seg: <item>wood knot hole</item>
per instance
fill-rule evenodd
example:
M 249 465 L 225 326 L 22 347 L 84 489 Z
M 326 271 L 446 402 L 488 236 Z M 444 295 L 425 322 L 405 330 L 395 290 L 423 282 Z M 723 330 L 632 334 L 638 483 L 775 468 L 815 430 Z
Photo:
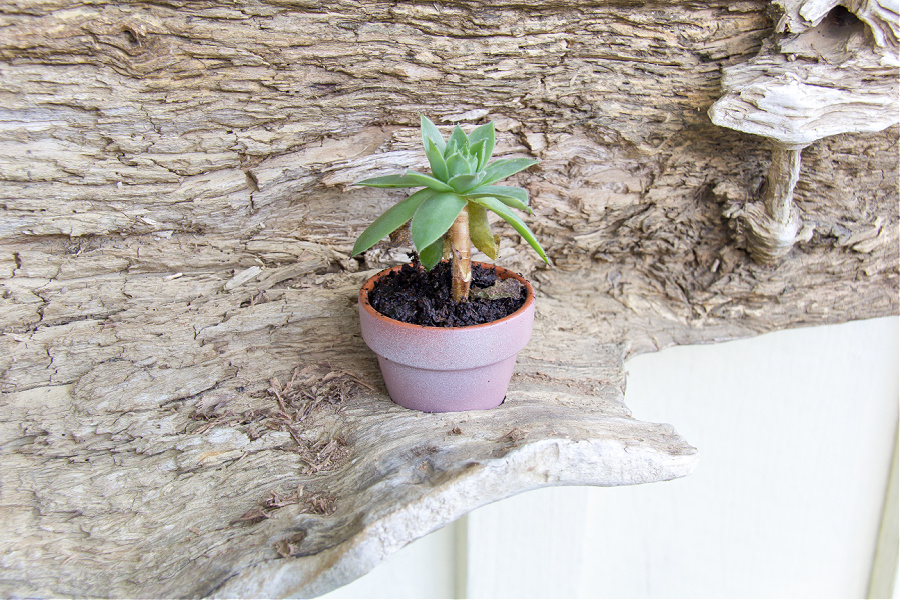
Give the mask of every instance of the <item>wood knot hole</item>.
M 138 34 L 132 29 L 127 27 L 123 29 L 122 34 L 127 42 L 130 46 L 135 48 L 140 47 L 141 43 Z
M 837 5 L 831 10 L 826 17 L 826 21 L 829 26 L 835 28 L 840 28 L 852 26 L 862 23 L 857 16 L 845 7 L 841 5 Z

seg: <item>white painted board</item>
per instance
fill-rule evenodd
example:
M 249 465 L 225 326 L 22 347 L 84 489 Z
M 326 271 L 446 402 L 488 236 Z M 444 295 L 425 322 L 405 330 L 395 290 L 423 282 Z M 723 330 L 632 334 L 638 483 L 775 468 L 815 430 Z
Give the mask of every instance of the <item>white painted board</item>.
M 701 453 L 701 464 L 691 478 L 652 485 L 604 489 L 580 488 L 542 490 L 484 507 L 469 515 L 468 597 L 718 598 L 865 597 L 881 517 L 897 419 L 898 319 L 890 318 L 841 325 L 779 332 L 752 339 L 716 345 L 675 348 L 636 358 L 628 364 L 630 376 L 626 399 L 637 417 L 672 423 Z

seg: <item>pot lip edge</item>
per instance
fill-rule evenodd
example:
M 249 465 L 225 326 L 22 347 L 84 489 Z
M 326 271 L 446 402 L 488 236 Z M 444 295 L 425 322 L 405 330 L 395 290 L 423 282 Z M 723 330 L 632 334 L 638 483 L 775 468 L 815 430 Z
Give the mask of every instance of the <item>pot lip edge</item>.
M 375 281 L 390 271 L 398 270 L 409 263 L 402 263 L 382 270 L 368 278 L 361 287 L 357 295 L 359 307 L 375 319 L 389 323 L 397 327 L 418 331 L 422 330 L 431 331 L 468 331 L 502 325 L 522 315 L 535 305 L 536 295 L 532 284 L 522 275 L 505 267 L 491 263 L 473 260 L 471 264 L 497 269 L 501 269 L 524 282 L 527 292 L 525 303 L 513 313 L 495 321 L 474 325 L 447 327 L 440 327 L 407 323 L 390 318 L 377 311 L 371 305 L 368 299 L 368 294 L 364 292 L 371 282 Z

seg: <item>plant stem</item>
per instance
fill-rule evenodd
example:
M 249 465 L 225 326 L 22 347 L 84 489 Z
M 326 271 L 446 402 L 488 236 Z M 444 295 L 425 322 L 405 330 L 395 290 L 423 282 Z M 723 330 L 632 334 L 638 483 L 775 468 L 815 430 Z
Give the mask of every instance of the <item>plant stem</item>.
M 468 301 L 471 280 L 471 242 L 469 230 L 469 214 L 467 205 L 459 213 L 449 231 L 449 236 L 452 264 L 452 297 L 455 302 Z

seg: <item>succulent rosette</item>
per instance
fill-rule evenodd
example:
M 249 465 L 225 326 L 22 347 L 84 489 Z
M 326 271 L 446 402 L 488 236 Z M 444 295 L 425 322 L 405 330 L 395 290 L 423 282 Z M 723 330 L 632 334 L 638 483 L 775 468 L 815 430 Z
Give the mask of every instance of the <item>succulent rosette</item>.
M 499 252 L 498 239 L 492 232 L 486 211 L 494 212 L 511 225 L 544 260 L 548 261 L 546 254 L 530 229 L 514 210 L 532 213 L 527 190 L 519 187 L 503 186 L 496 183 L 539 162 L 528 158 L 498 159 L 489 163 L 495 144 L 495 131 L 493 122 L 480 126 L 467 135 L 458 125 L 446 141 L 432 121 L 423 116 L 421 120 L 422 141 L 431 169 L 431 174 L 408 171 L 402 175 L 391 175 L 363 180 L 354 185 L 382 188 L 421 188 L 383 213 L 359 236 L 352 250 L 353 256 L 362 253 L 410 221 L 411 238 L 423 266 L 430 271 L 442 258 L 449 257 L 453 262 L 453 299 L 458 302 L 468 298 L 471 275 L 471 245 L 495 260 Z

